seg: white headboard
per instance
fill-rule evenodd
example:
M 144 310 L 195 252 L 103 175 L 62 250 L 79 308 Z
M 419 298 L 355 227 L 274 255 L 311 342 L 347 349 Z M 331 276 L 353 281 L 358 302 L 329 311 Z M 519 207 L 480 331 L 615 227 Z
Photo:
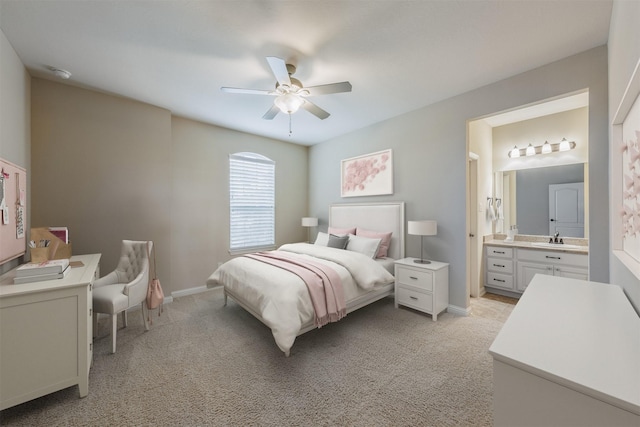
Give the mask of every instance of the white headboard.
M 329 221 L 329 226 L 342 228 L 359 227 L 372 231 L 387 232 L 392 231 L 392 237 L 388 256 L 395 259 L 400 259 L 405 257 L 405 206 L 404 202 L 391 202 L 389 203 L 368 203 L 346 204 L 334 204 L 330 206 Z

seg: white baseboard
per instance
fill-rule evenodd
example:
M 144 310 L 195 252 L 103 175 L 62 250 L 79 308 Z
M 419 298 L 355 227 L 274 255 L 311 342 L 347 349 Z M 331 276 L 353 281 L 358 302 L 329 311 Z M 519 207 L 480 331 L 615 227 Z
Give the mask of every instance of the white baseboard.
M 466 317 L 470 315 L 471 313 L 471 307 L 466 308 L 458 307 L 460 306 L 449 305 L 446 311 L 455 315 Z
M 204 286 L 200 286 L 181 290 L 176 291 L 171 293 L 171 296 L 177 298 L 200 293 L 210 290 L 205 284 Z

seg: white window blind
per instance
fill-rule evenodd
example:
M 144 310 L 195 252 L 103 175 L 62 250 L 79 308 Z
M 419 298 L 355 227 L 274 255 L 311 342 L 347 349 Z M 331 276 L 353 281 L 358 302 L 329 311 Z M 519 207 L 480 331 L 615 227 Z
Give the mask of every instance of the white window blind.
M 275 244 L 275 162 L 268 158 L 255 153 L 241 152 L 229 156 L 230 210 L 230 252 L 234 253 L 273 248 Z

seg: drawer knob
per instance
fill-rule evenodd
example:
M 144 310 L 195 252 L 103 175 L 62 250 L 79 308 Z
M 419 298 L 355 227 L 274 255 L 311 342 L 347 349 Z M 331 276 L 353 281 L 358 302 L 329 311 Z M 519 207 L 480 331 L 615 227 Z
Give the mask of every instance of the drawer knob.
M 505 252 L 503 251 L 494 251 L 494 253 L 499 254 L 505 254 Z
M 410 296 L 410 299 L 415 300 L 416 300 L 417 302 L 418 298 L 414 296 Z
M 502 279 L 498 279 L 494 278 L 494 281 L 501 282 L 505 283 L 504 282 L 506 281 Z
M 410 279 L 417 280 L 418 280 L 418 278 L 413 276 L 410 276 Z
M 503 268 L 506 266 L 504 265 L 493 264 L 494 267 L 499 267 Z
M 562 257 L 548 256 L 547 254 L 546 258 L 549 259 L 553 259 L 560 260 L 561 258 Z

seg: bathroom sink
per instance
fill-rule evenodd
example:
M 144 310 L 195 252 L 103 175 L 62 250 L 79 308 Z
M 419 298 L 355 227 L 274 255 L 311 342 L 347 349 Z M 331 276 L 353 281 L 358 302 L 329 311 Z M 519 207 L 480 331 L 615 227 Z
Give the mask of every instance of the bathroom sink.
M 532 242 L 531 245 L 537 247 L 542 247 L 560 249 L 586 249 L 586 247 L 584 246 L 575 245 L 567 244 L 552 243 L 546 242 Z

